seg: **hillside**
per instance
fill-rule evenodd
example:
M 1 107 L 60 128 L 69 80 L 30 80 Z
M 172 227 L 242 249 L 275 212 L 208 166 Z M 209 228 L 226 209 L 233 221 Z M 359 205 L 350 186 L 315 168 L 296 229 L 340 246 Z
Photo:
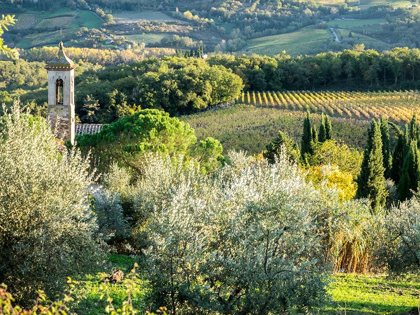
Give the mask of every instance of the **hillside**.
M 188 51 L 204 44 L 204 52 L 233 52 L 274 56 L 284 51 L 293 56 L 305 54 L 314 54 L 328 50 L 338 51 L 361 44 L 379 51 L 399 46 L 420 47 L 416 33 L 420 10 L 409 1 L 369 0 L 355 2 L 345 1 L 257 1 L 253 2 L 213 1 L 206 2 L 177 0 L 170 4 L 162 4 L 154 1 L 142 2 L 123 0 L 110 2 L 97 0 L 56 3 L 52 5 L 50 0 L 43 0 L 36 3 L 27 2 L 18 5 L 12 1 L 0 1 L 0 14 L 14 14 L 19 21 L 5 36 L 6 43 L 13 47 L 25 49 L 57 44 L 60 39 L 64 40 L 68 46 L 117 49 L 146 48 L 168 48 Z

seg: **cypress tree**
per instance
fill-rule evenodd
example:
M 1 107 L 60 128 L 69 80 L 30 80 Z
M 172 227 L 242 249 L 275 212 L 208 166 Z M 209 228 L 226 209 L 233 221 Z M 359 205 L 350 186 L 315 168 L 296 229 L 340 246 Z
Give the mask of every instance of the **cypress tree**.
M 312 129 L 312 145 L 316 144 L 318 141 L 318 134 L 315 126 L 313 126 Z
M 326 137 L 327 140 L 331 140 L 332 138 L 332 127 L 330 119 L 328 115 L 326 115 L 325 120 Z
M 382 142 L 383 164 L 385 169 L 385 173 L 386 177 L 389 177 L 392 165 L 392 158 L 390 150 L 390 138 L 388 121 L 382 116 L 380 121 L 381 137 Z
M 325 117 L 323 113 L 322 112 L 321 119 L 321 124 L 319 128 L 318 141 L 323 143 L 324 142 L 325 142 L 327 138 L 326 137 L 326 132 Z
M 301 155 L 303 160 L 305 160 L 305 154 L 311 154 L 313 153 L 312 148 L 312 143 L 311 143 L 313 139 L 312 135 L 312 131 L 309 111 L 307 111 L 307 114 L 304 120 L 303 127 L 303 131 L 301 145 Z
M 408 148 L 404 161 L 401 174 L 401 178 L 398 187 L 398 199 L 401 201 L 405 201 L 413 196 L 413 191 L 415 192 L 417 191 L 420 178 L 420 160 L 419 151 L 417 147 L 417 141 L 412 139 Z
M 410 134 L 410 140 L 420 141 L 419 140 L 419 130 L 417 122 L 417 116 L 418 115 L 414 114 L 410 123 L 410 130 L 409 128 Z
M 263 153 L 263 155 L 271 164 L 275 163 L 276 156 L 280 155 L 282 147 L 286 150 L 286 154 L 290 161 L 297 162 L 299 157 L 299 151 L 297 146 L 295 142 L 291 139 L 283 132 L 279 131 L 278 136 L 271 142 L 266 146 L 266 152 Z
M 393 159 L 392 167 L 390 173 L 390 177 L 394 182 L 394 183 L 398 185 L 401 175 L 402 167 L 404 160 L 404 150 L 405 144 L 404 135 L 401 131 L 398 135 L 398 139 L 394 150 L 392 159 Z
M 372 120 L 368 135 L 368 139 L 361 168 L 361 172 L 357 180 L 358 183 L 357 198 L 369 198 L 372 213 L 377 213 L 380 207 L 384 205 L 386 198 L 385 182 L 383 160 L 381 134 L 379 122 Z

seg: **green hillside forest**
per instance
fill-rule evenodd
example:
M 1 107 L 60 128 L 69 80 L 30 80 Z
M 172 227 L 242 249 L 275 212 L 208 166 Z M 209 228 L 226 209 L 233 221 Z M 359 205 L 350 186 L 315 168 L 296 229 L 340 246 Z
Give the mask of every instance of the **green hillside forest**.
M 328 0 L 304 1 L 284 0 L 210 1 L 73 0 L 0 0 L 0 315 L 133 314 L 223 314 L 238 315 L 351 314 L 412 315 L 420 313 L 420 57 L 417 1 L 359 0 Z

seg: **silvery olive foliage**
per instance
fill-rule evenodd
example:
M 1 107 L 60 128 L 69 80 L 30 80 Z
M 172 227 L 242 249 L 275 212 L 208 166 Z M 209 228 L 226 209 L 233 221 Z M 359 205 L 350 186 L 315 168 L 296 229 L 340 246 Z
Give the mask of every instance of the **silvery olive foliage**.
M 45 120 L 21 113 L 19 108 L 16 104 L 10 112 L 1 117 L 0 125 L 0 283 L 5 283 L 16 297 L 21 300 L 36 297 L 36 291 L 41 289 L 51 293 L 60 288 L 68 276 L 85 272 L 96 265 L 101 258 L 103 244 L 96 233 L 98 228 L 95 216 L 90 208 L 88 187 L 91 183 L 91 177 L 88 172 L 89 163 L 76 151 L 67 152 L 60 141 L 55 138 Z
M 124 217 L 123 210 L 121 203 L 120 195 L 118 193 L 114 193 L 106 189 L 104 189 L 99 192 L 94 194 L 93 209 L 97 217 L 97 221 L 99 229 L 99 231 L 107 240 L 112 239 L 121 239 L 128 236 L 129 232 L 129 223 L 128 225 L 129 218 Z
M 282 154 L 276 163 L 254 162 L 238 152 L 227 157 L 230 163 L 211 176 L 202 175 L 197 165 L 184 166 L 183 158 L 173 159 L 152 155 L 147 156 L 144 175 L 136 187 L 135 207 L 137 211 L 148 213 L 149 219 L 145 227 L 152 243 L 145 253 L 149 263 L 149 273 L 153 285 L 156 304 L 167 306 L 171 314 L 181 313 L 262 314 L 301 311 L 319 304 L 325 297 L 326 276 L 331 266 L 323 259 L 325 251 L 319 226 L 315 225 L 319 214 L 325 210 L 321 194 L 305 181 L 300 171 Z
M 376 253 L 377 262 L 380 267 L 386 267 L 389 271 L 397 273 L 406 272 L 418 272 L 420 265 L 420 201 L 417 196 L 410 200 L 393 207 L 389 210 L 388 214 L 378 219 L 380 228 L 376 238 Z

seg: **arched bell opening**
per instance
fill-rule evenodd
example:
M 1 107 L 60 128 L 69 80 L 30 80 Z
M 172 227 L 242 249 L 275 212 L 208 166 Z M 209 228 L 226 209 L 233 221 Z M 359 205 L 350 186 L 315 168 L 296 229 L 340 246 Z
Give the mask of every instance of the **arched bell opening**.
M 63 103 L 63 80 L 61 79 L 57 79 L 56 84 L 56 104 L 58 105 L 62 105 Z

